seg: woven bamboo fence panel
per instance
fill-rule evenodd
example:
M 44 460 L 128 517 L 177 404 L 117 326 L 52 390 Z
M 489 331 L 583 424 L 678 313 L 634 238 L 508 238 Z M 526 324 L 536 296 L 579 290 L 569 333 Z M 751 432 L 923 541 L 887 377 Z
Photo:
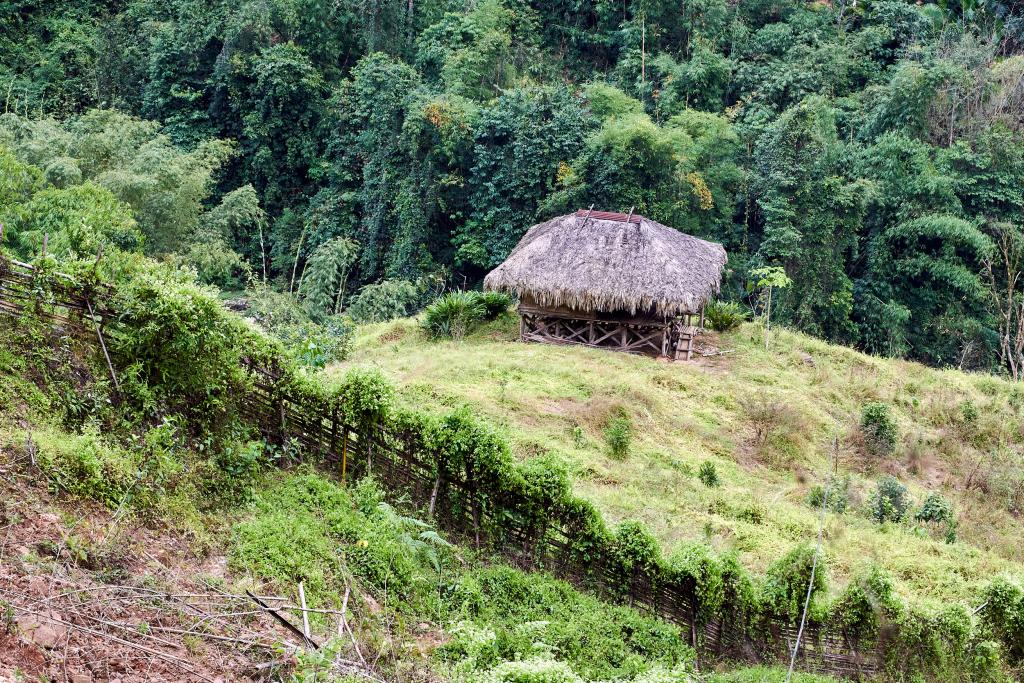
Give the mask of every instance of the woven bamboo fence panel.
M 286 391 L 280 369 L 243 358 L 243 366 L 251 379 L 252 392 L 240 399 L 241 414 L 271 443 L 297 445 L 302 456 L 350 479 L 372 474 L 393 498 L 410 502 L 457 541 L 496 553 L 521 569 L 546 571 L 603 598 L 655 615 L 684 629 L 702 661 L 728 660 L 755 663 L 788 663 L 799 626 L 784 618 L 761 618 L 753 627 L 741 616 L 699 622 L 693 589 L 659 584 L 657 577 L 640 571 L 624 580 L 610 569 L 610 559 L 599 554 L 583 557 L 570 551 L 574 522 L 551 510 L 544 524 L 526 522 L 536 518 L 521 513 L 526 503 L 510 491 L 488 491 L 484 497 L 464 472 L 446 472 L 441 478 L 415 436 L 384 424 L 360 431 L 342 422 L 335 408 L 307 404 Z M 111 291 L 79 288 L 70 279 L 57 276 L 56 286 L 51 279 L 44 295 L 38 286 L 34 267 L 0 257 L 0 313 L 19 318 L 28 313 L 53 324 L 62 333 L 99 343 L 97 328 L 117 332 L 116 313 L 105 306 Z M 862 649 L 857 640 L 826 624 L 809 623 L 804 629 L 797 660 L 799 669 L 857 679 L 870 678 L 881 672 L 885 651 L 877 644 Z

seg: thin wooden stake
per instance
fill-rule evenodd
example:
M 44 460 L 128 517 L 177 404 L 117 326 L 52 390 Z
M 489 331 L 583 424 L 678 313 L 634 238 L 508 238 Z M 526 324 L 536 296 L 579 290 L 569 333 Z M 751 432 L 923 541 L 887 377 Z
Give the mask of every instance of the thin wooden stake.
M 341 468 L 342 482 L 344 483 L 346 478 L 347 454 L 349 439 L 349 432 L 347 428 L 344 431 L 343 439 L 342 460 L 342 470 Z
M 338 636 L 341 637 L 344 633 L 346 622 L 346 618 L 345 614 L 351 590 L 351 588 L 347 583 L 346 586 L 339 618 L 338 631 Z
M 102 334 L 101 327 L 96 317 L 90 301 L 87 299 L 85 300 L 90 316 L 92 317 L 98 338 L 116 391 L 120 398 L 121 389 L 106 346 L 104 338 Z
M 302 610 L 303 630 L 305 639 L 309 642 L 311 636 L 308 614 L 308 608 L 305 596 L 304 588 L 304 584 L 301 580 L 298 585 L 298 592 Z
M 439 471 L 431 494 L 428 511 L 428 518 L 433 518 L 436 500 L 438 494 L 442 476 L 441 472 Z

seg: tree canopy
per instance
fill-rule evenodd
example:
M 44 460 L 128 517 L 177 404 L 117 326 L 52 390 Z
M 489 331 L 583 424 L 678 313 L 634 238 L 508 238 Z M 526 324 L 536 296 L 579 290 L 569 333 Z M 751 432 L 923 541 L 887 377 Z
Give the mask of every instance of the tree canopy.
M 992 369 L 1006 366 L 1020 298 L 1003 246 L 1024 239 L 1024 14 L 1018 4 L 998 2 L 649 0 L 560 2 L 424 0 L 393 2 L 127 0 L 120 2 L 29 0 L 12 4 L 0 19 L 0 209 L 11 247 L 29 254 L 47 233 L 54 248 L 83 253 L 104 246 L 183 261 L 207 282 L 234 288 L 253 276 L 294 292 L 326 314 L 367 286 L 367 302 L 394 284 L 448 279 L 470 286 L 507 255 L 531 224 L 582 207 L 635 212 L 726 246 L 731 258 L 724 296 L 757 306 L 753 270 L 781 266 L 793 284 L 777 293 L 772 319 L 834 341 L 939 365 Z

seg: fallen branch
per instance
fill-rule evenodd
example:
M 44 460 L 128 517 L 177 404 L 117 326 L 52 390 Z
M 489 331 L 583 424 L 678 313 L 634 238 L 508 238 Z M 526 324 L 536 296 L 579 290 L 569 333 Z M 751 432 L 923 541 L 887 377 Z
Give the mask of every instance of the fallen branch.
M 249 597 L 273 616 L 276 620 L 297 636 L 306 640 L 313 649 L 319 649 L 320 645 L 315 640 L 306 637 L 302 630 L 293 624 L 287 619 L 277 610 L 271 607 L 254 594 L 247 590 L 246 593 Z

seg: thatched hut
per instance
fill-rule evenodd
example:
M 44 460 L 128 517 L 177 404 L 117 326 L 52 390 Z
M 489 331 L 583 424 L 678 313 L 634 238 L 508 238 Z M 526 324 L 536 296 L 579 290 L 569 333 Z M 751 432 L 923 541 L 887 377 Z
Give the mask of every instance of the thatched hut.
M 485 276 L 485 289 L 511 292 L 520 298 L 521 338 L 526 341 L 579 344 L 676 358 L 691 357 L 694 336 L 703 325 L 704 304 L 718 293 L 727 256 L 722 245 L 701 240 L 638 215 L 581 210 L 531 227 L 503 264 Z

